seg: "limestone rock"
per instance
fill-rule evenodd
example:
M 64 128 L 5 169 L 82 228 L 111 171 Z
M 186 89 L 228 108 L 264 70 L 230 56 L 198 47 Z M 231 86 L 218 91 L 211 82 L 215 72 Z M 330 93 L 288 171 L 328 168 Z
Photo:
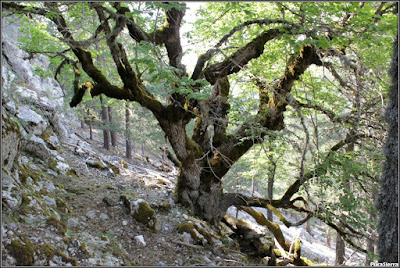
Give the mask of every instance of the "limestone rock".
M 57 113 L 53 113 L 51 117 L 49 117 L 49 121 L 55 133 L 59 139 L 60 140 L 64 142 L 66 142 L 69 137 L 69 132 L 67 128 L 66 127 L 69 123 L 62 114 Z
M 88 211 L 86 214 L 86 218 L 87 217 L 91 219 L 93 219 L 97 217 L 97 212 L 98 212 L 100 211 L 91 210 L 92 211 Z
M 60 170 L 60 173 L 65 174 L 67 174 L 65 173 L 69 170 L 70 166 L 69 165 L 65 163 L 60 161 L 61 162 L 57 162 L 56 168 L 57 168 L 59 172 Z
M 17 124 L 8 118 L 5 113 L 2 113 L 2 147 L 1 151 L 2 161 L 2 167 L 9 171 L 12 167 L 15 158 L 18 153 L 21 143 L 21 134 L 19 128 Z
M 149 228 L 153 230 L 157 230 L 157 217 L 155 212 L 150 206 L 147 202 L 142 199 L 133 200 L 128 197 L 125 195 L 121 195 L 121 197 L 120 197 L 128 211 L 132 216 L 134 219 L 144 224 Z
M 2 173 L 2 201 L 6 204 L 9 209 L 13 210 L 17 209 L 20 205 L 22 201 L 22 195 L 20 186 L 14 178 L 6 173 L 2 170 L 1 175 Z
M 95 168 L 102 170 L 106 170 L 107 168 L 104 162 L 100 160 L 90 159 L 88 160 L 86 160 L 86 164 L 90 167 Z
M 145 243 L 143 235 L 138 235 L 134 237 L 135 240 L 137 244 L 141 245 L 142 246 L 146 246 L 146 241 Z
M 50 149 L 46 146 L 46 144 L 44 140 L 34 135 L 28 139 L 25 143 L 24 149 L 31 154 L 44 160 L 48 160 L 53 154 Z
M 33 110 L 28 106 L 24 105 L 25 106 L 19 106 L 17 113 L 17 117 L 27 123 L 23 124 L 26 131 L 34 135 L 41 135 L 43 131 L 47 128 L 48 124 L 46 120 L 45 121 L 43 117 Z

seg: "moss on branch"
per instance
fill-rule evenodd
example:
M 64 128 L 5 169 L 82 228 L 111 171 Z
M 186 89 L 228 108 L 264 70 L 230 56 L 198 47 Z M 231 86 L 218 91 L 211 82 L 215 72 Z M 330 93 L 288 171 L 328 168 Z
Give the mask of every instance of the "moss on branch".
M 281 247 L 287 251 L 289 251 L 290 246 L 290 242 L 286 241 L 280 228 L 278 224 L 272 222 L 265 218 L 265 217 L 262 213 L 257 211 L 252 208 L 243 206 L 238 206 L 238 209 L 245 211 L 247 213 L 255 219 L 258 224 L 265 226 L 270 230 L 278 242 Z

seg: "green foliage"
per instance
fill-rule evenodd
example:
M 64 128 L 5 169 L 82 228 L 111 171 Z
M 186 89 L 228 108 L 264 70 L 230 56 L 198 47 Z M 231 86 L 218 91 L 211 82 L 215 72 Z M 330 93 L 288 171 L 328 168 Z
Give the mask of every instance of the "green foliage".
M 158 49 L 153 44 L 143 41 L 138 45 L 134 49 L 138 56 L 130 60 L 131 63 L 136 64 L 140 68 L 146 68 L 145 77 L 146 84 L 153 85 L 163 85 L 167 87 L 167 92 L 158 92 L 155 89 L 155 93 L 161 96 L 167 96 L 174 93 L 186 94 L 189 99 L 197 99 L 202 100 L 208 98 L 211 89 L 205 79 L 193 80 L 186 76 L 180 78 L 175 75 L 181 72 L 179 69 L 165 64 L 163 62 L 157 63 L 152 53 Z M 196 85 L 200 85 L 200 89 L 195 91 L 191 88 Z

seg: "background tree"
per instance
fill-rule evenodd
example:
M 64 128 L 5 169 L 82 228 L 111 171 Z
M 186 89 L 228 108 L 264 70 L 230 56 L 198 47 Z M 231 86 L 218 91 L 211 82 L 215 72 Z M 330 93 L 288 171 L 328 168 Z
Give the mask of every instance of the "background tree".
M 125 133 L 126 151 L 126 158 L 131 159 L 132 157 L 132 148 L 130 130 L 130 115 L 129 104 L 130 103 L 126 102 L 125 111 Z
M 47 25 L 62 44 L 51 47 L 56 53 L 65 54 L 76 63 L 73 95 L 70 106 L 78 106 L 87 91 L 93 97 L 103 94 L 107 97 L 135 102 L 150 112 L 165 134 L 176 157 L 180 168 L 176 191 L 177 200 L 190 208 L 194 214 L 216 224 L 225 216 L 227 208 L 233 205 L 243 208 L 250 206 L 290 209 L 307 214 L 301 224 L 313 216 L 320 218 L 337 231 L 350 245 L 361 250 L 359 241 L 365 239 L 364 230 L 369 223 L 365 219 L 365 212 L 371 209 L 368 198 L 374 188 L 373 182 L 382 158 L 375 148 L 380 148 L 385 127 L 380 110 L 385 104 L 385 97 L 388 86 L 385 64 L 392 54 L 387 48 L 396 33 L 397 16 L 391 13 L 395 7 L 392 3 L 355 2 L 337 3 L 239 3 L 209 3 L 198 13 L 201 17 L 196 23 L 191 35 L 201 53 L 191 75 L 182 62 L 183 52 L 180 30 L 186 7 L 183 3 L 146 2 L 143 9 L 137 8 L 139 3 L 70 3 L 3 3 L 4 8 L 23 14 L 31 13 L 53 21 Z M 222 179 L 241 157 L 266 140 L 270 131 L 283 132 L 296 154 L 292 157 L 286 155 L 288 174 L 281 197 L 273 200 L 223 191 Z M 107 48 L 106 62 L 112 62 L 118 74 L 118 80 L 104 70 L 104 65 L 96 60 L 98 41 Z M 84 17 L 96 18 L 87 29 L 75 25 Z M 82 83 L 77 77 L 76 66 L 87 74 L 89 80 Z M 306 188 L 314 198 L 314 204 L 309 204 L 304 196 Z M 254 96 L 251 101 L 241 102 L 242 93 Z M 357 145 L 351 153 L 346 151 L 346 146 L 353 143 Z M 340 211 L 346 211 L 346 217 L 339 217 Z M 358 131 L 349 131 L 356 123 Z M 342 195 L 340 199 L 335 198 L 339 190 Z M 351 181 L 351 190 L 344 186 Z M 358 99 L 354 107 L 354 95 Z M 85 6 L 85 13 L 79 13 Z
M 388 136 L 387 138 L 384 152 L 386 157 L 381 180 L 381 189 L 377 201 L 377 207 L 381 213 L 380 217 L 378 230 L 379 232 L 379 242 L 378 246 L 379 254 L 379 261 L 381 262 L 398 263 L 398 190 L 398 34 L 393 45 L 393 56 L 390 70 L 391 84 L 389 92 L 390 100 L 387 107 L 386 114 L 386 119 L 389 123 Z

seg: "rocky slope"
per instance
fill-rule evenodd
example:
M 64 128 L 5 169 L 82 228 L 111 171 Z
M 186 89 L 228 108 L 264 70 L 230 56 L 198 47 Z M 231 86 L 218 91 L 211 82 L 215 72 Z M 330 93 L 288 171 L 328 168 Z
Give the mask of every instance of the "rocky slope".
M 171 164 L 157 160 L 150 160 L 137 154 L 132 161 L 127 161 L 117 149 L 107 153 L 101 147 L 100 136 L 95 133 L 95 140 L 90 142 L 87 136 L 89 131 L 81 129 L 74 112 L 64 105 L 63 91 L 53 78 L 40 78 L 34 71 L 37 65 L 46 70 L 50 64 L 44 55 L 31 56 L 17 48 L 18 25 L 3 24 L 10 28 L 3 28 L 2 57 L 2 221 L 1 229 L 2 243 L 2 266 L 20 265 L 85 266 L 105 265 L 109 266 L 132 265 L 172 266 L 177 265 L 247 265 L 268 264 L 269 258 L 251 258 L 238 249 L 261 249 L 253 241 L 261 241 L 268 246 L 273 244 L 271 235 L 267 229 L 257 226 L 250 217 L 245 223 L 254 228 L 256 232 L 238 242 L 237 237 L 225 224 L 215 227 L 191 216 L 189 212 L 174 202 L 173 193 L 177 172 Z M 302 239 L 303 255 L 318 263 L 334 261 L 334 248 L 324 247 L 323 231 L 314 230 L 313 238 L 301 228 L 286 228 L 280 225 L 286 237 L 292 241 L 297 237 Z M 361 258 L 355 254 L 347 264 L 361 264 Z M 247 214 L 239 213 L 244 219 Z

